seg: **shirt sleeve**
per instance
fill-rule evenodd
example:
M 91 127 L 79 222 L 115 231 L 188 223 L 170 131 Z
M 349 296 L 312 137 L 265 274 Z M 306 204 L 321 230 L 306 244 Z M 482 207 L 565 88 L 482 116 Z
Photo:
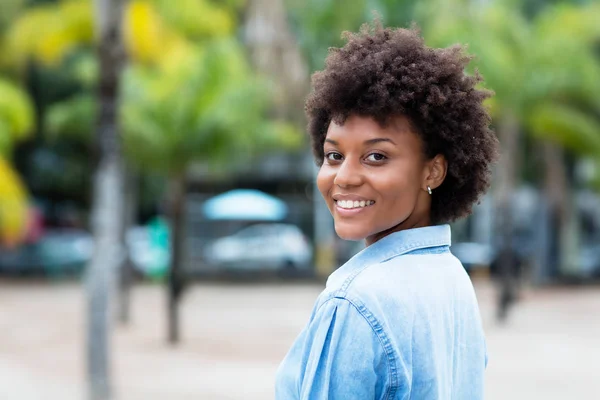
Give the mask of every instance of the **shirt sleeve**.
M 299 339 L 296 348 L 298 355 L 299 378 L 298 382 L 299 398 L 303 400 L 326 400 L 377 399 L 384 398 L 384 391 L 387 386 L 389 366 L 381 342 L 370 324 L 351 302 L 342 298 L 332 298 L 320 307 Z

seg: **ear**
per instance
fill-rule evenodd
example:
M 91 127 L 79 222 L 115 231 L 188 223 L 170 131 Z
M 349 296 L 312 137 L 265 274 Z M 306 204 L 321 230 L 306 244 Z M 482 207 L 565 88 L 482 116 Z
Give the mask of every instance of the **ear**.
M 443 154 L 439 154 L 427 162 L 427 175 L 424 184 L 424 190 L 427 190 L 427 186 L 430 186 L 432 190 L 439 187 L 443 182 L 446 176 L 447 172 L 448 164 L 446 159 Z

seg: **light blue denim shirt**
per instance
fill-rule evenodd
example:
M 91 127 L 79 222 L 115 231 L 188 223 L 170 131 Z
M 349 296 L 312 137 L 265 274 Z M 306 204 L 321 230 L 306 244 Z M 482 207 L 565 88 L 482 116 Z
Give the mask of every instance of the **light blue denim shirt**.
M 479 310 L 472 284 L 459 260 L 450 253 L 450 226 L 445 225 L 406 230 L 390 234 L 360 252 L 330 276 L 325 289 L 318 298 L 309 321 L 295 342 L 279 368 L 276 380 L 276 400 L 421 399 L 475 400 L 483 398 L 484 371 L 487 363 L 486 347 Z

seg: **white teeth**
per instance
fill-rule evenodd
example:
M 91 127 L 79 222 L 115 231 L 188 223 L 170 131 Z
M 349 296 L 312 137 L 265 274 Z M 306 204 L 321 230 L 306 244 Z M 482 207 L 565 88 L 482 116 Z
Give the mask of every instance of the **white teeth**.
M 363 201 L 340 200 L 336 202 L 338 206 L 345 209 L 350 209 L 369 206 L 375 203 L 375 202 L 371 200 Z

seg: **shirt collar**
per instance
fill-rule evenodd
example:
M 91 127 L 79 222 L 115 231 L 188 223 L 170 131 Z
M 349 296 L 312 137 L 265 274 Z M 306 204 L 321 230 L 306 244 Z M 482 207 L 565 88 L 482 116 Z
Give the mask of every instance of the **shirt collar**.
M 347 278 L 358 271 L 362 270 L 366 266 L 381 263 L 397 256 L 417 250 L 451 245 L 451 230 L 449 225 L 439 225 L 403 230 L 388 235 L 367 247 L 355 255 L 347 262 L 331 274 L 327 281 L 327 287 L 338 282 L 343 282 Z

